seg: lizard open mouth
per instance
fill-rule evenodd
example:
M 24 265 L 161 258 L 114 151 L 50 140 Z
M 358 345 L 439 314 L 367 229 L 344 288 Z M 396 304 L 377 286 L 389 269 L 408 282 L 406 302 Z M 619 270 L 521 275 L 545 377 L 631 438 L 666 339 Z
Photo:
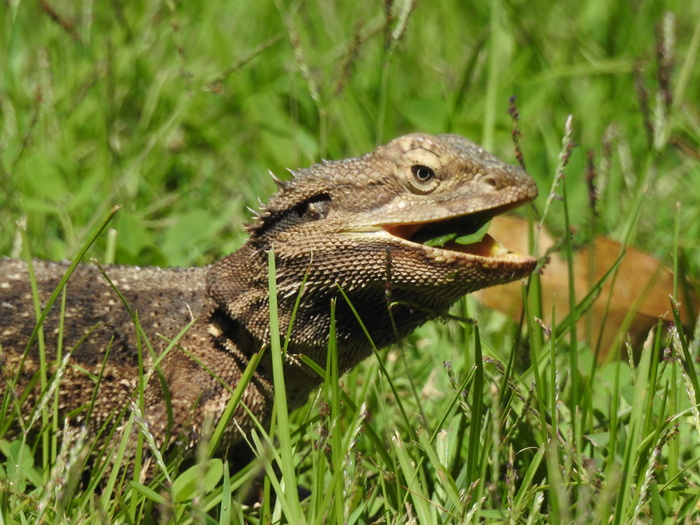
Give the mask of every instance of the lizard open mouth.
M 484 257 L 501 257 L 514 254 L 486 233 L 492 218 L 507 210 L 503 207 L 445 219 L 419 223 L 397 224 L 384 225 L 383 229 L 392 235 L 403 239 L 407 241 L 445 250 L 459 252 Z

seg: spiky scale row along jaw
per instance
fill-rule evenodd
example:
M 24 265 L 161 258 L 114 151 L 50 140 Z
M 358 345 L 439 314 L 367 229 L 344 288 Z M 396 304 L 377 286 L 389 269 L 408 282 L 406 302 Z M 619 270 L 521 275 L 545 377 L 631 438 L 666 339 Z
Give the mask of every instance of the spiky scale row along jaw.
M 211 291 L 232 317 L 244 319 L 256 337 L 266 341 L 268 328 L 266 254 L 272 248 L 276 257 L 280 315 L 283 326 L 288 323 L 303 280 L 305 285 L 292 330 L 291 349 L 325 362 L 331 298 L 337 298 L 337 335 L 345 369 L 353 366 L 370 352 L 371 346 L 340 293 L 341 288 L 360 315 L 376 345 L 386 345 L 407 334 L 425 321 L 444 314 L 457 299 L 472 291 L 522 278 L 536 267 L 533 257 L 511 253 L 487 235 L 470 245 L 450 241 L 441 246 L 429 246 L 424 242 L 443 233 L 465 235 L 478 229 L 492 217 L 534 199 L 538 193 L 534 182 L 521 168 L 505 164 L 479 146 L 457 135 L 411 134 L 396 139 L 363 156 L 340 161 L 327 161 L 296 172 L 291 180 L 280 185 L 280 189 L 248 227 L 251 238 L 240 251 L 217 264 L 210 276 Z M 243 275 L 251 275 L 251 267 L 257 270 L 255 281 L 235 282 Z

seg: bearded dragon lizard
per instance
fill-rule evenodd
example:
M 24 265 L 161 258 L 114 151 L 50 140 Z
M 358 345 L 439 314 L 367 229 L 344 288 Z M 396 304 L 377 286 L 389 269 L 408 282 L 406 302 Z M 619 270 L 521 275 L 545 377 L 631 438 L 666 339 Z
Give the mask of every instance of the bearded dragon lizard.
M 57 410 L 96 432 L 108 421 L 118 425 L 128 417 L 130 403 L 142 395 L 143 418 L 159 445 L 181 444 L 192 450 L 201 438 L 206 417 L 217 423 L 252 356 L 270 344 L 268 253 L 273 250 L 276 266 L 278 311 L 281 333 L 286 334 L 295 312 L 283 368 L 290 411 L 304 404 L 321 379 L 299 358 L 304 355 L 325 367 L 329 336 L 331 300 L 336 300 L 336 332 L 339 369 L 346 372 L 368 356 L 373 348 L 341 291 L 355 308 L 376 347 L 385 347 L 429 320 L 445 314 L 453 303 L 469 292 L 523 278 L 535 268 L 534 258 L 510 252 L 487 234 L 464 242 L 495 216 L 536 198 L 536 184 L 521 168 L 508 165 L 461 136 L 414 134 L 400 137 L 361 157 L 325 162 L 295 172 L 291 181 L 277 181 L 279 190 L 246 227 L 250 237 L 238 251 L 209 266 L 182 269 L 105 266 L 111 284 L 96 265 L 80 264 L 67 282 L 65 312 L 57 300 L 40 328 L 45 348 L 44 378 L 36 339 L 28 346 L 37 322 L 27 261 L 0 258 L 0 327 L 2 400 L 23 414 L 37 404 L 51 384 L 51 375 L 60 372 Z M 271 359 L 263 357 L 240 400 L 263 425 L 269 421 L 273 403 Z M 68 269 L 68 263 L 31 262 L 42 306 Z M 241 405 L 235 411 L 220 447 L 233 445 L 255 425 Z M 139 394 L 139 380 L 157 364 L 157 368 Z

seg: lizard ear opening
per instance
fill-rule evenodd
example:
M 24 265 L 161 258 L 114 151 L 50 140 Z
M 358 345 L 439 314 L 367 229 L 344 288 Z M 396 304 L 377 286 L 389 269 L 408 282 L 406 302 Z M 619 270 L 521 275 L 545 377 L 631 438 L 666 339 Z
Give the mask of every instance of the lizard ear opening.
M 328 215 L 331 205 L 331 199 L 329 195 L 325 194 L 320 194 L 310 198 L 294 207 L 294 211 L 301 220 L 306 221 L 315 221 L 323 219 Z
M 331 207 L 331 198 L 329 194 L 322 193 L 310 197 L 297 204 L 290 209 L 282 210 L 273 202 L 267 207 L 262 209 L 255 217 L 255 221 L 246 227 L 252 241 L 263 238 L 269 231 L 279 228 L 289 228 L 303 223 L 316 221 L 324 219 L 330 211 Z

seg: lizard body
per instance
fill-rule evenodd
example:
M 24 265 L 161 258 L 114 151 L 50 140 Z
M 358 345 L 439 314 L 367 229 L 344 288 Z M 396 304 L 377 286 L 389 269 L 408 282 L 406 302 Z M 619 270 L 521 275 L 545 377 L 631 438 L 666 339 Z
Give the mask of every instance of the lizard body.
M 59 388 L 59 410 L 79 422 L 88 418 L 94 430 L 110 420 L 120 423 L 139 390 L 139 378 L 158 361 L 159 374 L 152 373 L 144 389 L 144 418 L 159 445 L 180 441 L 189 450 L 199 441 L 206 417 L 218 420 L 232 394 L 222 383 L 234 389 L 253 354 L 269 344 L 268 251 L 274 250 L 281 334 L 285 334 L 298 301 L 284 368 L 290 410 L 304 404 L 321 379 L 299 359 L 304 354 L 325 368 L 332 300 L 336 299 L 336 324 L 339 367 L 345 372 L 369 355 L 372 347 L 339 289 L 349 297 L 377 347 L 385 347 L 430 319 L 443 315 L 456 300 L 472 291 L 522 278 L 534 270 L 535 259 L 511 253 L 489 237 L 465 246 L 450 239 L 440 246 L 428 246 L 430 240 L 443 234 L 462 235 L 476 231 L 492 217 L 535 198 L 537 191 L 534 182 L 522 169 L 506 164 L 460 136 L 413 134 L 396 139 L 361 157 L 321 163 L 295 173 L 247 227 L 250 238 L 238 251 L 205 268 L 176 269 L 109 266 L 104 269 L 113 286 L 94 265 L 79 265 L 67 283 L 65 313 L 57 300 L 42 326 L 49 374 L 58 370 L 58 347 L 67 360 Z M 3 394 L 21 412 L 37 404 L 42 391 L 37 343 L 26 349 L 36 321 L 27 263 L 19 260 L 0 259 L 0 363 L 5 379 Z M 271 363 L 267 351 L 241 400 L 263 424 L 269 421 L 273 399 Z M 69 265 L 32 261 L 41 302 L 44 306 Z M 253 421 L 240 406 L 222 446 L 230 446 L 253 427 Z M 144 334 L 137 333 L 135 316 Z

